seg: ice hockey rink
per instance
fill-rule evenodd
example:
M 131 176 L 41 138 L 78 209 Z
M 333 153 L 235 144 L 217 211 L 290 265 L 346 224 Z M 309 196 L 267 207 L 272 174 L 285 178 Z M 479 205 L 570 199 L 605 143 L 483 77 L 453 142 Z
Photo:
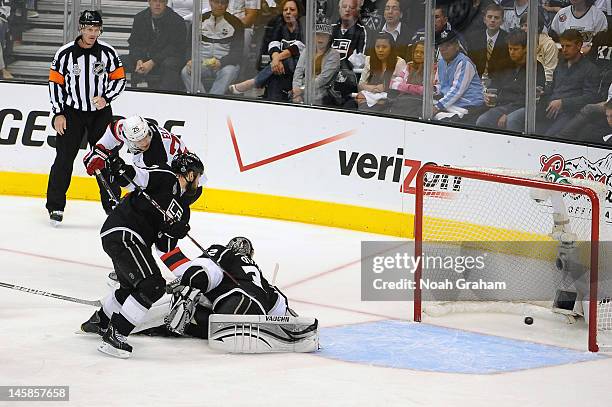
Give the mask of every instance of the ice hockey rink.
M 280 265 L 276 283 L 290 298 L 290 304 L 301 315 L 319 318 L 322 351 L 315 354 L 285 354 L 231 355 L 211 351 L 204 340 L 184 338 L 129 337 L 135 352 L 130 360 L 118 360 L 96 351 L 100 338 L 75 333 L 95 308 L 0 287 L 0 385 L 69 385 L 71 401 L 54 403 L 84 406 L 227 406 L 239 405 L 346 406 L 612 406 L 612 359 L 604 353 L 593 354 L 586 351 L 586 330 L 582 324 L 566 326 L 552 319 L 536 317 L 532 326 L 526 326 L 518 315 L 464 314 L 425 319 L 423 324 L 411 323 L 411 302 L 362 302 L 360 298 L 360 242 L 366 240 L 395 240 L 384 236 L 274 220 L 195 212 L 192 216 L 192 234 L 201 244 L 226 243 L 232 236 L 243 235 L 252 239 L 256 250 L 256 260 L 269 280 L 275 263 Z M 98 232 L 105 216 L 97 202 L 69 201 L 61 228 L 49 227 L 43 199 L 2 196 L 1 203 L 0 281 L 85 299 L 98 299 L 107 293 L 106 276 L 113 269 L 101 248 Z M 199 254 L 194 246 L 186 242 L 181 246 L 191 255 Z

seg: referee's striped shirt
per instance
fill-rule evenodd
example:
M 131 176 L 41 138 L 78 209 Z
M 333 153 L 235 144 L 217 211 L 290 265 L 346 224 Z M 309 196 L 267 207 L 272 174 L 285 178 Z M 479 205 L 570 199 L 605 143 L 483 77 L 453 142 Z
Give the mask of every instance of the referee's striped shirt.
M 117 53 L 112 46 L 102 41 L 97 40 L 93 47 L 88 49 L 81 48 L 78 44 L 80 35 L 76 40 L 64 45 L 58 50 L 51 64 L 49 79 L 50 98 L 54 115 L 63 114 L 65 107 L 69 106 L 77 110 L 86 111 L 93 111 L 97 110 L 92 101 L 93 96 L 102 96 L 108 104 L 119 95 L 125 87 L 126 81 L 124 69 Z

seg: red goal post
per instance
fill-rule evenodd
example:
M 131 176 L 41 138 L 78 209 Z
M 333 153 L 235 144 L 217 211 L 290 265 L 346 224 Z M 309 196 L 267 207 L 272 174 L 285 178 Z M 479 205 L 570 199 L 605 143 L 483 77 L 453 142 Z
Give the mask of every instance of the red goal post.
M 491 206 L 490 211 L 504 222 L 508 221 L 511 225 L 491 225 L 489 220 L 482 220 L 483 228 L 479 229 L 478 238 L 484 241 L 488 238 L 486 229 L 495 231 L 507 228 L 518 233 L 549 234 L 544 229 L 552 224 L 552 217 L 537 207 L 538 201 L 529 197 L 529 191 L 549 191 L 560 196 L 585 197 L 590 203 L 590 221 L 582 218 L 584 233 L 579 238 L 584 241 L 590 240 L 590 271 L 588 289 L 588 349 L 593 352 L 599 351 L 597 339 L 598 325 L 599 244 L 600 236 L 600 220 L 601 216 L 600 195 L 605 192 L 605 187 L 594 185 L 594 181 L 567 180 L 563 183 L 551 182 L 545 179 L 544 174 L 502 169 L 468 169 L 427 164 L 419 170 L 416 179 L 416 195 L 414 229 L 415 237 L 415 258 L 420 259 L 423 255 L 423 242 L 451 240 L 458 241 L 473 239 L 469 232 L 470 227 L 454 227 L 452 238 L 446 235 L 454 225 L 477 224 L 481 221 L 476 213 L 488 210 L 482 206 Z M 414 309 L 414 322 L 421 322 L 423 310 L 423 294 L 421 284 L 423 277 L 423 262 L 418 262 L 415 272 Z M 533 212 L 529 219 L 541 217 L 544 221 L 541 226 L 535 221 L 530 220 L 533 224 L 513 224 L 511 217 L 523 218 L 525 209 Z M 520 207 L 504 212 L 504 206 L 523 205 Z M 499 191 L 510 190 L 511 196 L 505 197 Z M 439 210 L 428 211 L 432 205 L 440 206 Z M 508 269 L 512 272 L 516 266 L 514 264 Z

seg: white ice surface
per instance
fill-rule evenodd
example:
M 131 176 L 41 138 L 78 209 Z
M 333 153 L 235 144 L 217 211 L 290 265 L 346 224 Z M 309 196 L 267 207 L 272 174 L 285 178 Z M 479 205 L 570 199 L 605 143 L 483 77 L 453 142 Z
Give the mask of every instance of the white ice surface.
M 99 339 L 74 333 L 93 311 L 92 307 L 0 288 L 0 385 L 70 385 L 70 406 L 233 406 L 237 405 L 286 406 L 559 406 L 612 406 L 612 359 L 493 375 L 444 374 L 385 368 L 338 361 L 307 354 L 251 355 L 226 355 L 212 352 L 202 340 L 129 337 L 136 351 L 130 360 L 117 360 L 96 351 Z M 245 235 L 252 239 L 256 248 L 256 259 L 269 278 L 276 262 L 281 265 L 276 283 L 286 292 L 299 314 L 318 317 L 323 327 L 393 318 L 410 320 L 412 308 L 409 302 L 360 302 L 360 241 L 365 240 L 389 240 L 389 237 L 293 223 L 195 212 L 192 221 L 192 233 L 203 245 L 225 242 L 235 235 Z M 105 217 L 98 203 L 69 201 L 61 227 L 54 229 L 49 226 L 43 199 L 0 197 L 0 281 L 88 299 L 97 299 L 106 293 L 106 276 L 111 269 L 109 260 L 101 249 L 98 231 Z M 578 326 L 567 329 L 552 322 L 539 320 L 529 328 L 516 316 L 484 315 L 453 315 L 428 321 L 436 324 L 582 349 L 586 347 L 585 330 Z M 195 247 L 184 243 L 187 253 L 197 254 Z

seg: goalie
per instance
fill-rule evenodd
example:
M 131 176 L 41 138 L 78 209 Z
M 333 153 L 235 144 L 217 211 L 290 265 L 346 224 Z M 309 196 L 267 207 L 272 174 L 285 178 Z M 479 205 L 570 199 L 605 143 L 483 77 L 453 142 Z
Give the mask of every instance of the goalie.
M 249 239 L 242 237 L 235 237 L 225 246 L 216 244 L 209 247 L 201 256 L 190 261 L 178 247 L 161 258 L 166 265 L 178 278 L 169 287 L 173 295 L 171 312 L 166 319 L 170 329 L 179 334 L 187 333 L 191 336 L 207 338 L 208 315 L 212 313 L 242 315 L 269 315 L 284 316 L 288 311 L 287 299 L 277 288 L 270 285 L 253 259 L 254 251 L 253 246 Z M 203 294 L 207 300 L 204 306 L 197 306 L 192 311 L 190 303 L 196 304 Z M 197 327 L 193 324 L 187 328 L 190 316 L 194 316 Z
M 277 287 L 270 285 L 253 259 L 254 251 L 251 241 L 243 237 L 235 237 L 226 245 L 212 245 L 200 256 L 190 261 L 178 247 L 160 257 L 164 263 L 178 278 L 167 286 L 171 299 L 167 296 L 154 305 L 142 325 L 136 329 L 139 333 L 154 336 L 190 336 L 209 340 L 209 345 L 213 348 L 231 352 L 250 353 L 277 352 L 310 352 L 318 350 L 318 323 L 316 319 L 300 317 L 288 307 L 288 300 Z M 85 324 L 80 328 L 86 332 L 99 332 L 99 328 Z M 243 350 L 242 345 L 249 345 Z
M 282 352 L 310 352 L 318 350 L 317 320 L 313 318 L 301 318 L 288 307 L 288 300 L 277 287 L 270 285 L 253 259 L 254 249 L 250 239 L 235 236 L 226 246 L 212 245 L 199 257 L 190 262 L 178 248 L 161 258 L 172 272 L 179 277 L 170 287 L 173 294 L 171 309 L 165 320 L 167 328 L 176 333 L 209 339 L 209 346 L 220 350 L 243 353 Z

